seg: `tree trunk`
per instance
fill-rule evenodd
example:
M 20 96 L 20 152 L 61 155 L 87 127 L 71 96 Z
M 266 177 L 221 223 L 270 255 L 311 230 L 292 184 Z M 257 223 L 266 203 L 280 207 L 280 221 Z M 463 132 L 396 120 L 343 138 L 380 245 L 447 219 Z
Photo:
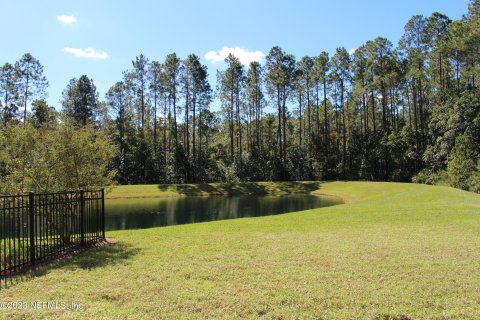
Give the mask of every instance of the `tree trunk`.
M 28 72 L 27 70 L 26 84 L 25 88 L 24 105 L 24 115 L 23 119 L 24 121 L 24 125 L 26 124 L 27 110 L 28 93 L 29 83 L 29 77 Z M 5 89 L 8 90 L 8 88 Z M 28 68 L 27 69 L 28 71 Z
M 279 158 L 282 162 L 283 157 L 282 148 L 282 116 L 282 112 L 280 94 L 281 96 L 280 88 L 281 87 L 277 85 L 277 96 L 278 116 L 278 121 L 277 136 L 277 140 L 279 147 Z
M 301 147 L 302 143 L 302 95 L 300 92 L 299 97 L 299 144 Z
M 194 92 L 193 101 L 193 108 L 192 113 L 193 111 L 192 128 L 192 144 L 193 160 L 195 164 L 196 162 L 196 92 Z

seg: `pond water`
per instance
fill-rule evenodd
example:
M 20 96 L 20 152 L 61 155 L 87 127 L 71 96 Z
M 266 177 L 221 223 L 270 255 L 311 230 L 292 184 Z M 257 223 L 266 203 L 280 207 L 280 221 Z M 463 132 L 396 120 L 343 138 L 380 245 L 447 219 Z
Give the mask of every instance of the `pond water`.
M 248 217 L 254 217 L 279 214 L 335 205 L 342 202 L 337 198 L 323 196 L 303 195 L 289 195 L 285 196 L 241 196 L 223 197 L 219 196 L 201 197 L 159 198 L 125 199 L 106 199 L 106 230 L 116 230 L 137 229 L 182 224 Z

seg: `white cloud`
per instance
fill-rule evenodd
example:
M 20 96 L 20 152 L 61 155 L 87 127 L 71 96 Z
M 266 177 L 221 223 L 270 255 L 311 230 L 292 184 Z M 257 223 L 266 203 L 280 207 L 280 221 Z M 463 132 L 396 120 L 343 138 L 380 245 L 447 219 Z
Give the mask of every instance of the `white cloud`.
M 357 49 L 358 48 L 353 48 L 349 50 L 349 54 L 352 55 L 354 54 Z
M 108 54 L 105 52 L 95 50 L 97 49 L 91 48 L 87 48 L 83 49 L 81 48 L 77 48 L 65 47 L 64 50 L 65 52 L 70 53 L 77 57 L 84 58 L 97 59 L 104 60 L 108 58 Z
M 77 22 L 77 18 L 73 15 L 59 15 L 58 17 L 57 15 L 57 20 L 62 23 L 65 24 L 72 24 L 76 22 Z
M 266 55 L 261 51 L 249 51 L 237 46 L 233 48 L 231 47 L 224 47 L 219 51 L 210 51 L 205 54 L 204 58 L 214 64 L 219 62 L 223 62 L 228 56 L 231 53 L 240 60 L 243 65 L 248 65 L 254 61 L 258 62 Z

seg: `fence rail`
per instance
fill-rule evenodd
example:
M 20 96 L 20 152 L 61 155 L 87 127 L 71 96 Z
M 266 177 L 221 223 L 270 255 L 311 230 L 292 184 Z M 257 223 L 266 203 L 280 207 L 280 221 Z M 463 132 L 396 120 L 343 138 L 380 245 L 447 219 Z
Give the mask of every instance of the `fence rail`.
M 95 191 L 84 191 L 52 193 L 30 193 L 25 195 L 9 196 L 0 196 L 0 286 L 8 284 L 8 279 L 40 262 L 60 255 L 71 249 L 88 245 L 105 240 L 105 220 L 104 189 Z

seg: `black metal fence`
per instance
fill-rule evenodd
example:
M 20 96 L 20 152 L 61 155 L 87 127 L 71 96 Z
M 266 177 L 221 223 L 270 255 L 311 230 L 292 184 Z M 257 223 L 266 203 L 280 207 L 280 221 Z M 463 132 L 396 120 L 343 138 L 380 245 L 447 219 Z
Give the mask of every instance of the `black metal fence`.
M 104 189 L 96 191 L 86 191 L 51 193 L 30 193 L 25 195 L 11 196 L 0 196 L 0 287 L 7 284 L 9 278 L 30 268 L 39 262 L 58 256 L 71 249 L 92 244 L 105 239 L 105 222 Z

